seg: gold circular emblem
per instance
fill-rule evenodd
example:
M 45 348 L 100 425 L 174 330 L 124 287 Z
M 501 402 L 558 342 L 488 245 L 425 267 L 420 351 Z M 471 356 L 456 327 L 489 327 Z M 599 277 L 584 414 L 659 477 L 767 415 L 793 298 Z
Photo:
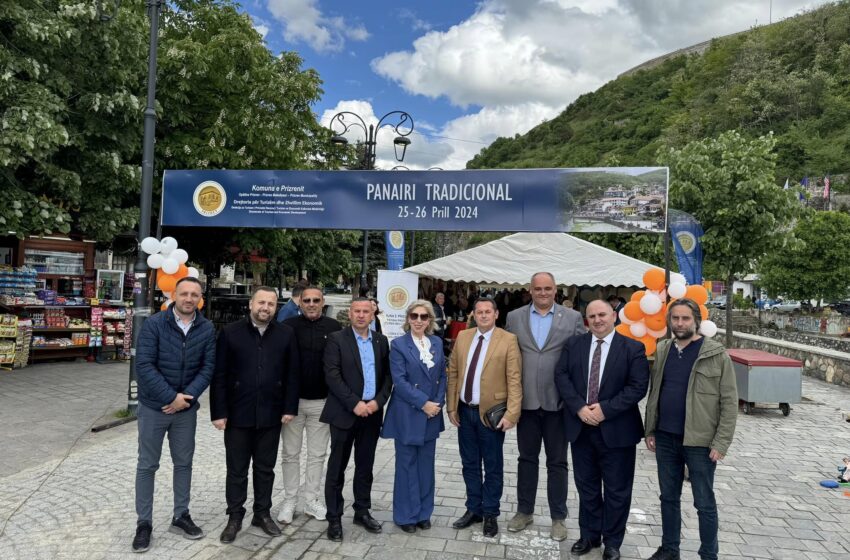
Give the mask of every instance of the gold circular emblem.
M 405 309 L 409 302 L 410 298 L 408 291 L 404 288 L 400 286 L 393 286 L 387 291 L 386 296 L 388 305 L 393 309 L 398 310 Z
M 679 243 L 683 250 L 686 254 L 690 254 L 695 248 L 696 244 L 696 238 L 691 232 L 683 231 L 675 235 Z
M 223 211 L 226 206 L 227 199 L 225 190 L 220 184 L 214 181 L 204 181 L 196 187 L 193 197 L 193 201 L 196 211 L 203 216 L 208 217 L 216 216 Z
M 401 231 L 389 231 L 389 241 L 391 246 L 395 249 L 399 249 L 403 247 L 404 241 L 404 237 Z

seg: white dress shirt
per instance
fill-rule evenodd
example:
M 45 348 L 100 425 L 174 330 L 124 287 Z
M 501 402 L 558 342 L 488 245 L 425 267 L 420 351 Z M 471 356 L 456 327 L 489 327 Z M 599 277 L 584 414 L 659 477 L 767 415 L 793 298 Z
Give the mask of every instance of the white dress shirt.
M 466 384 L 466 379 L 469 368 L 481 335 L 484 336 L 481 349 L 474 374 L 472 393 L 472 401 L 465 404 L 474 405 L 478 405 L 480 401 L 480 382 L 482 370 L 486 355 L 492 335 L 495 329 L 490 329 L 487 333 L 482 333 L 476 329 L 476 333 L 471 344 L 464 369 L 464 375 L 460 389 L 460 399 L 463 403 Z
M 601 354 L 599 374 L 599 386 L 601 386 L 605 365 L 607 358 L 615 332 L 612 330 L 609 334 L 602 339 L 603 341 L 601 350 Z M 588 365 L 588 395 L 586 395 L 586 401 L 589 394 L 590 387 L 589 386 L 590 374 L 592 366 L 594 351 L 595 353 L 598 338 L 591 331 L 591 342 Z

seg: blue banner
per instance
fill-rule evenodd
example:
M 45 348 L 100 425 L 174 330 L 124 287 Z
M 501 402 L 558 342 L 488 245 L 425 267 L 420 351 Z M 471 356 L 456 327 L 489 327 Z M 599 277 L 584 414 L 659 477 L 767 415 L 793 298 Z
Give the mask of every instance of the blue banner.
M 243 171 L 219 170 L 165 171 L 163 181 L 162 224 L 166 226 L 238 227 L 318 229 L 354 229 L 426 231 L 651 232 L 660 233 L 666 230 L 668 170 L 662 167 L 437 171 Z
M 398 271 L 404 269 L 405 246 L 404 237 L 404 232 L 395 230 L 397 231 L 385 231 L 385 242 L 387 257 L 387 270 Z
M 692 215 L 676 210 L 670 210 L 670 229 L 680 271 L 685 277 L 689 285 L 702 285 L 702 278 L 703 254 L 700 239 L 704 233 L 701 225 Z

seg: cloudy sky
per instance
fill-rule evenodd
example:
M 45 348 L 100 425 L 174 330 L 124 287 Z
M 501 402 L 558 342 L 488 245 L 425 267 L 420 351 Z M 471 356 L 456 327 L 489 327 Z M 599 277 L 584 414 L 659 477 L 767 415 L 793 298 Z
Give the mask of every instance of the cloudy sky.
M 594 90 L 626 70 L 656 56 L 715 37 L 774 22 L 827 2 L 820 0 L 366 0 L 242 0 L 242 4 L 272 51 L 295 50 L 305 59 L 305 67 L 316 68 L 324 82 L 324 96 L 314 109 L 325 125 L 337 111 L 351 110 L 370 122 L 393 110 L 408 111 L 416 124 L 403 164 L 414 170 L 435 167 L 461 170 L 469 159 L 499 136 L 522 134 L 543 121 L 557 115 L 579 95 Z M 378 142 L 379 167 L 387 169 L 399 163 L 393 159 L 392 132 L 384 128 Z

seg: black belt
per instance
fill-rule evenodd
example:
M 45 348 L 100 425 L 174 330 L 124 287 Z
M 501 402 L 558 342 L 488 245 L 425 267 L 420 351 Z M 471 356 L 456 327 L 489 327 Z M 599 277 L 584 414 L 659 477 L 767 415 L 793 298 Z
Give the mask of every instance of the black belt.
M 466 407 L 473 409 L 479 409 L 479 405 L 477 404 L 468 404 L 462 401 L 459 401 L 459 404 Z

